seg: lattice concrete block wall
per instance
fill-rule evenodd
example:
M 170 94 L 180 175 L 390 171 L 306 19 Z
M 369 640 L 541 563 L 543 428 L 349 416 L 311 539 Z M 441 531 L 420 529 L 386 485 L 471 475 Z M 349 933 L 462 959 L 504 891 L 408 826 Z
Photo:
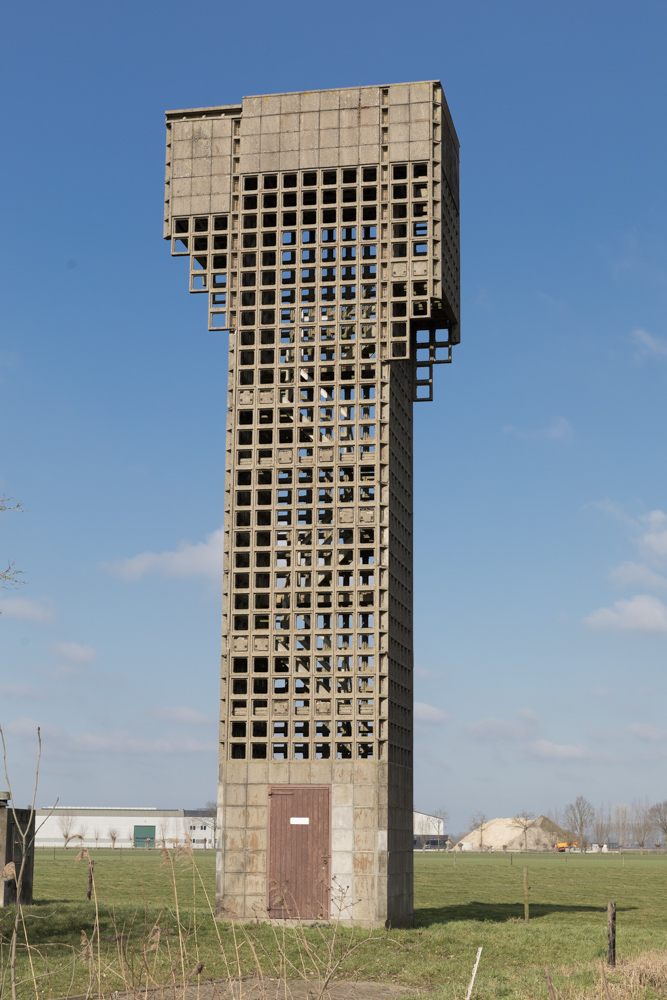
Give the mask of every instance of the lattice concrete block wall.
M 190 290 L 208 297 L 209 330 L 229 330 L 228 416 L 226 438 L 225 542 L 220 743 L 220 811 L 224 834 L 218 873 L 218 903 L 241 916 L 266 915 L 268 788 L 278 783 L 332 785 L 331 873 L 347 887 L 350 919 L 410 923 L 412 907 L 412 402 L 432 399 L 433 365 L 450 362 L 459 331 L 458 142 L 439 81 L 425 82 L 245 98 L 241 105 L 168 112 L 165 231 L 174 255 L 188 259 Z

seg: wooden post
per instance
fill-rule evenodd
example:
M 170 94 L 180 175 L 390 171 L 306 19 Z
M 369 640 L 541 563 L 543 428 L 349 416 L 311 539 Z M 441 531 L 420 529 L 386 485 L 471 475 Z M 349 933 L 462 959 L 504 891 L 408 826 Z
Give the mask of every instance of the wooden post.
M 529 922 L 529 907 L 528 884 L 528 871 L 527 867 L 523 867 L 523 879 L 524 901 L 524 916 L 525 922 Z
M 607 958 L 607 964 L 613 968 L 616 963 L 616 903 L 610 901 L 607 905 L 607 937 L 608 941 Z

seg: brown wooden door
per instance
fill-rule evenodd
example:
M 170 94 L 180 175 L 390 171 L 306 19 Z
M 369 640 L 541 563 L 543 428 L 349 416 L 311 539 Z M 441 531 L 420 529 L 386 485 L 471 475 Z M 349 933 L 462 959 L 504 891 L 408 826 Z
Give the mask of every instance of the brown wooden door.
M 269 916 L 278 918 L 329 919 L 330 869 L 330 786 L 292 786 L 280 785 L 269 788 L 269 829 L 267 887 Z

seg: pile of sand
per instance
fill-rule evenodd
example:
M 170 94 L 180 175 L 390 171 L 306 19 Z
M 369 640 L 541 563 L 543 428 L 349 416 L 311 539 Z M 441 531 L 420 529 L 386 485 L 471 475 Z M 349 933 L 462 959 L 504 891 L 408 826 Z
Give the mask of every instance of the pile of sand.
M 455 847 L 461 849 L 507 851 L 552 851 L 557 841 L 563 841 L 571 839 L 570 835 L 544 816 L 540 816 L 536 820 L 529 821 L 524 832 L 524 821 L 513 818 L 497 818 L 489 821 L 462 837 Z

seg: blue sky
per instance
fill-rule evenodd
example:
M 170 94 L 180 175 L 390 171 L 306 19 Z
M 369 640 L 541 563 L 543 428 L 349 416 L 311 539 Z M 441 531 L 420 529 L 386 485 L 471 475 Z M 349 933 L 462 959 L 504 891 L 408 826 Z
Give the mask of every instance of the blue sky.
M 452 829 L 462 829 L 475 809 L 492 816 L 549 810 L 584 794 L 594 802 L 664 799 L 667 750 L 667 482 L 665 448 L 667 241 L 664 41 L 667 9 L 658 2 L 446 2 L 359 4 L 172 2 L 40 3 L 8 7 L 4 14 L 2 316 L 0 339 L 0 490 L 22 499 L 25 512 L 0 515 L 0 557 L 25 570 L 26 586 L 0 593 L 0 707 L 18 801 L 28 798 L 35 725 L 45 737 L 39 804 L 198 806 L 215 795 L 220 597 L 219 554 L 223 504 L 226 340 L 206 331 L 205 303 L 187 292 L 187 273 L 161 240 L 165 109 L 231 103 L 251 94 L 441 78 L 461 141 L 463 337 L 452 366 L 436 370 L 435 402 L 416 407 L 415 478 L 416 806 L 449 809 Z

